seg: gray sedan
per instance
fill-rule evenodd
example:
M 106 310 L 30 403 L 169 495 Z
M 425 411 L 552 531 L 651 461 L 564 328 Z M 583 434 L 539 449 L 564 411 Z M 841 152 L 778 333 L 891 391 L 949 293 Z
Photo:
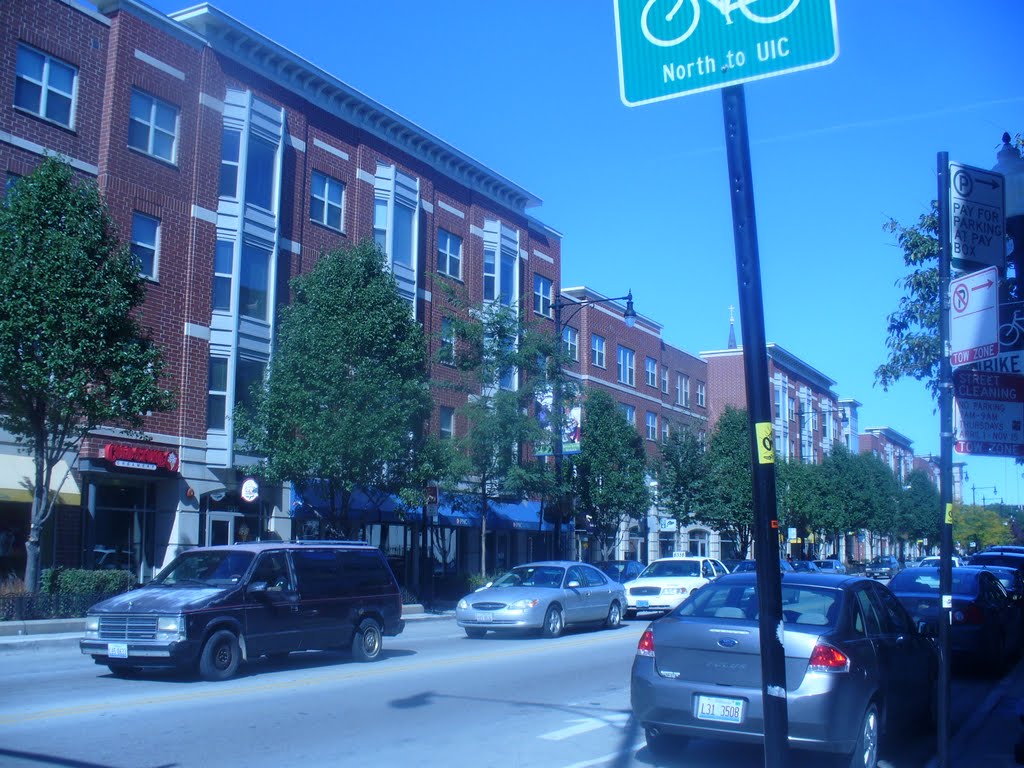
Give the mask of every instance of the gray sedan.
M 885 585 L 860 577 L 786 572 L 782 578 L 787 709 L 790 747 L 848 755 L 852 768 L 876 768 L 880 739 L 907 726 L 932 727 L 939 655 L 931 639 L 920 633 L 906 610 Z M 652 623 L 640 639 L 631 675 L 631 702 L 634 716 L 644 729 L 649 750 L 657 755 L 678 750 L 673 740 L 688 737 L 763 743 L 763 710 L 756 574 L 731 574 L 722 577 L 694 593 L 667 616 Z
M 462 598 L 455 609 L 457 622 L 471 638 L 483 637 L 489 630 L 539 630 L 544 637 L 558 637 L 567 625 L 600 624 L 611 629 L 619 626 L 626 601 L 623 585 L 612 580 L 592 566 L 574 561 L 544 561 L 516 566 L 491 584 Z

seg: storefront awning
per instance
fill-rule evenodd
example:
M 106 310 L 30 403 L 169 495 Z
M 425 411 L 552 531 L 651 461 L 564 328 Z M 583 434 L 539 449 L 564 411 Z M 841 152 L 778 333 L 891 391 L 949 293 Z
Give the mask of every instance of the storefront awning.
M 403 523 L 420 519 L 422 511 L 415 509 L 406 509 L 398 497 L 392 494 L 373 493 L 358 489 L 352 492 L 349 502 L 349 521 L 362 524 Z M 328 496 L 319 484 L 311 484 L 302 490 L 294 489 L 290 514 L 292 518 L 299 519 L 329 518 L 331 507 Z M 342 500 L 339 494 L 335 501 L 335 508 L 340 511 L 342 507 Z
M 487 530 L 517 530 L 539 532 L 553 531 L 553 525 L 541 519 L 541 501 L 524 500 L 519 502 L 488 501 Z M 478 496 L 467 494 L 441 494 L 438 506 L 438 524 L 446 526 L 461 527 L 480 527 L 482 504 Z
M 34 461 L 31 457 L 20 455 L 1 455 L 0 460 L 0 501 L 28 503 L 32 502 L 32 490 L 35 474 Z M 81 490 L 73 475 L 68 472 L 68 464 L 62 459 L 53 468 L 50 485 L 51 490 L 59 490 L 57 504 L 77 506 L 81 504 Z
M 552 523 L 542 520 L 542 504 L 538 501 L 523 500 L 517 503 L 493 502 L 489 503 L 489 509 L 493 511 L 493 520 L 489 517 L 488 524 L 497 529 L 509 529 L 539 532 L 544 531 L 552 531 L 554 527 Z

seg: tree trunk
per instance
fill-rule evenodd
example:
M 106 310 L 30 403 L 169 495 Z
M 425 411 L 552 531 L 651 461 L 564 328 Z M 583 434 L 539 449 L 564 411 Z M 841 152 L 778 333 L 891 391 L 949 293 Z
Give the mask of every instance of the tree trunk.
M 486 483 L 481 482 L 481 489 L 482 504 L 481 509 L 481 549 L 480 572 L 482 578 L 486 580 L 486 535 L 487 531 L 486 522 L 488 506 Z

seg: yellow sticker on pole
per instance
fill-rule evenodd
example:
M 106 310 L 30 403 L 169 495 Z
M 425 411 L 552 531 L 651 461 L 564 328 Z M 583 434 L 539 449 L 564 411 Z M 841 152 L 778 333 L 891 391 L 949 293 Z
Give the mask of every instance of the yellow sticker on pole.
M 775 452 L 773 426 L 771 422 L 762 422 L 755 425 L 756 432 L 758 460 L 760 464 L 773 464 L 775 461 Z
M 953 525 L 952 512 L 953 507 L 952 503 L 947 503 L 945 509 L 945 524 Z

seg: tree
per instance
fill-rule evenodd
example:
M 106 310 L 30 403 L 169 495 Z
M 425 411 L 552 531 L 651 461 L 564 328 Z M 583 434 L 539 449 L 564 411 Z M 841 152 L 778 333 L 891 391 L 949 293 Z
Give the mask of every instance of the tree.
M 0 208 L 0 294 L 5 298 L 0 313 L 0 423 L 33 458 L 35 468 L 25 579 L 27 590 L 36 591 L 40 579 L 40 538 L 51 516 L 57 493 L 48 493 L 55 464 L 67 453 L 77 453 L 83 438 L 97 426 L 141 427 L 144 413 L 172 408 L 171 393 L 159 385 L 163 363 L 158 349 L 136 321 L 133 311 L 144 301 L 145 287 L 136 258 L 115 236 L 113 222 L 94 182 L 78 180 L 68 163 L 48 157 L 31 174 L 17 181 Z
M 706 466 L 704 491 L 696 508 L 695 519 L 727 536 L 733 537 L 736 542 L 738 558 L 745 558 L 753 537 L 754 524 L 752 478 L 748 417 L 745 410 L 726 406 L 710 438 L 705 459 Z
M 634 518 L 646 520 L 651 499 L 646 480 L 646 454 L 641 436 L 633 426 L 627 422 L 615 400 L 603 390 L 592 390 L 586 398 L 583 417 L 581 451 L 575 461 L 576 475 L 574 484 L 580 500 L 580 509 L 592 519 L 602 559 L 607 559 L 613 548 L 622 523 Z
M 799 537 L 805 541 L 818 530 L 818 511 L 820 507 L 819 479 L 820 469 L 818 465 L 784 461 L 775 463 L 777 504 L 781 527 L 795 528 Z
M 952 513 L 954 541 L 958 542 L 965 549 L 973 548 L 980 551 L 991 545 L 1007 543 L 1012 540 L 1012 533 L 1007 522 L 996 510 L 974 506 L 962 506 L 956 505 Z
M 313 270 L 292 280 L 294 303 L 281 309 L 274 355 L 267 380 L 253 389 L 251 409 L 236 412 L 237 433 L 260 458 L 258 472 L 271 479 L 293 481 L 301 490 L 320 482 L 329 505 L 330 524 L 342 535 L 349 535 L 351 494 L 357 488 L 376 493 L 398 493 L 409 482 L 416 456 L 415 443 L 431 407 L 426 375 L 426 353 L 423 332 L 412 316 L 410 305 L 398 293 L 383 256 L 371 242 L 321 255 Z
M 453 439 L 456 461 L 451 475 L 459 479 L 457 487 L 472 489 L 481 517 L 481 578 L 486 576 L 486 521 L 490 502 L 502 498 L 516 498 L 551 490 L 553 481 L 542 463 L 528 460 L 527 451 L 547 436 L 536 416 L 537 403 L 547 386 L 545 372 L 547 361 L 557 357 L 559 344 L 548 327 L 525 323 L 517 308 L 496 303 L 476 308 L 454 290 L 445 293 L 445 318 L 451 328 L 450 344 L 442 350 L 443 358 L 452 364 L 458 377 L 450 385 L 466 396 L 468 401 L 458 410 L 467 426 L 466 432 Z
M 685 525 L 689 523 L 691 514 L 695 514 L 704 486 L 705 464 L 705 446 L 699 435 L 686 426 L 672 433 L 667 441 L 661 445 L 661 456 L 657 466 L 658 489 L 660 505 L 671 513 L 678 523 Z
M 928 473 L 922 470 L 913 470 L 908 474 L 907 485 L 900 496 L 899 505 L 898 527 L 908 540 L 928 539 L 932 542 L 938 542 L 941 534 L 941 508 L 939 492 Z

